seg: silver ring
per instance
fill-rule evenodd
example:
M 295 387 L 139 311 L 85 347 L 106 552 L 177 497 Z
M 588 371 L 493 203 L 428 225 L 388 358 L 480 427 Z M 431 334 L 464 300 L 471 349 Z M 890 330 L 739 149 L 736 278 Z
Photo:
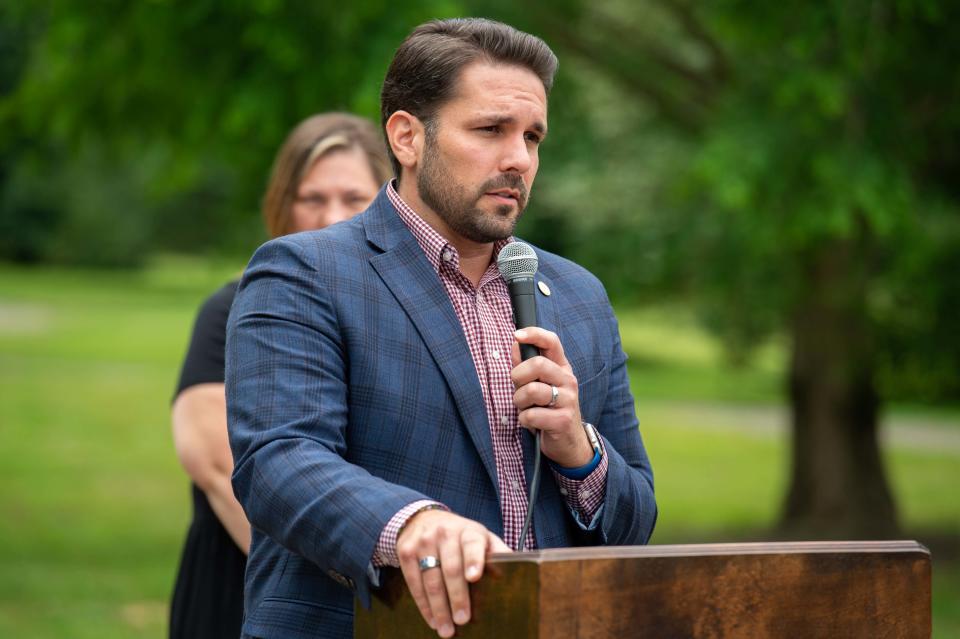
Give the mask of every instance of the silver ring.
M 557 387 L 551 384 L 551 392 L 552 394 L 550 402 L 547 405 L 548 409 L 554 407 L 557 403 L 559 395 L 559 391 Z
M 425 571 L 429 569 L 436 568 L 440 568 L 440 562 L 438 558 L 434 556 L 426 556 L 419 560 L 419 567 L 421 571 Z

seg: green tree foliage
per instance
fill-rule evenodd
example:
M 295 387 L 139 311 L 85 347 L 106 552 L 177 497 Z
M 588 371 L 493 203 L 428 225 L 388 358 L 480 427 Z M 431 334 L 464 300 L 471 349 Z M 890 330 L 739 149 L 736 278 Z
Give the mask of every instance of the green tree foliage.
M 899 394 L 910 386 L 930 397 L 960 399 L 956 362 L 960 360 L 959 340 L 949 337 L 937 319 L 954 306 L 949 263 L 960 247 L 960 223 L 955 176 L 960 168 L 960 111 L 954 106 L 960 87 L 956 64 L 960 48 L 948 29 L 960 15 L 954 2 L 851 2 L 823 4 L 798 14 L 770 4 L 732 3 L 716 21 L 718 34 L 736 61 L 736 76 L 722 93 L 692 164 L 685 193 L 695 207 L 688 225 L 692 234 L 709 233 L 696 242 L 697 252 L 725 268 L 706 271 L 704 285 L 715 291 L 712 306 L 734 306 L 718 316 L 737 334 L 737 308 L 752 298 L 780 311 L 769 325 L 782 325 L 806 299 L 819 253 L 829 246 L 845 246 L 856 289 L 837 291 L 856 298 L 858 320 L 873 342 L 871 364 L 887 394 Z M 915 346 L 924 343 L 924 366 L 910 365 L 911 355 L 893 345 L 906 337 Z M 917 369 L 940 370 L 937 380 L 927 375 L 918 385 L 911 378 Z M 847 274 L 830 274 L 834 285 Z
M 349 5 L 258 0 L 225 3 L 212 0 L 89 3 L 72 0 L 46 0 L 5 8 L 0 14 L 0 29 L 15 36 L 6 46 L 17 53 L 0 70 L 5 91 L 0 101 L 0 145 L 4 201 L 0 225 L 25 229 L 16 247 L 0 245 L 4 257 L 102 263 L 128 263 L 155 247 L 196 250 L 216 245 L 250 250 L 261 237 L 256 212 L 273 155 L 292 125 L 313 112 L 348 109 L 377 119 L 380 82 L 394 48 L 414 24 L 456 10 L 446 2 L 397 3 L 369 0 Z

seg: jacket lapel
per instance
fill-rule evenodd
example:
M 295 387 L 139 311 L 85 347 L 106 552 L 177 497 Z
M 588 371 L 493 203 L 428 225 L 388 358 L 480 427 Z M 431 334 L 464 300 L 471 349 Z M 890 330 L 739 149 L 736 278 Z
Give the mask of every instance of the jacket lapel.
M 384 251 L 370 258 L 370 263 L 407 314 L 416 328 L 450 388 L 457 408 L 499 497 L 499 489 L 486 409 L 478 377 L 463 330 L 444 287 L 417 242 L 393 208 L 383 190 L 373 206 L 363 215 L 368 241 Z

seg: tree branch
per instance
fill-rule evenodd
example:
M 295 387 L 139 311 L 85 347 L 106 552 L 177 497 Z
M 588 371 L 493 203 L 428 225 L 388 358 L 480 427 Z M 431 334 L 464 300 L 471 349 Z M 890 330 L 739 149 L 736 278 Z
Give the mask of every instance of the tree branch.
M 727 57 L 719 43 L 699 20 L 696 16 L 690 4 L 681 0 L 658 0 L 677 20 L 684 28 L 690 36 L 701 44 L 710 52 L 712 73 L 716 79 L 717 84 L 724 84 L 730 80 L 731 72 Z
M 688 133 L 696 133 L 701 129 L 706 113 L 706 100 L 690 91 L 671 92 L 667 90 L 668 82 L 663 81 L 664 69 L 658 66 L 659 73 L 637 60 L 635 49 L 616 46 L 621 40 L 602 33 L 592 36 L 583 29 L 574 32 L 567 22 L 555 17 L 545 17 L 543 25 L 550 34 L 550 38 L 566 50 L 583 60 L 623 86 L 626 90 L 639 96 L 651 103 L 664 118 Z M 666 76 L 676 78 L 676 74 L 668 71 Z
M 718 87 L 718 78 L 711 68 L 707 73 L 695 68 L 682 61 L 663 47 L 653 42 L 642 33 L 631 31 L 622 23 L 618 23 L 611 16 L 600 13 L 595 13 L 594 17 L 595 25 L 607 33 L 601 34 L 601 40 L 608 42 L 617 42 L 630 43 L 631 48 L 641 56 L 655 63 L 671 74 L 686 81 L 698 91 L 704 100 L 712 100 Z

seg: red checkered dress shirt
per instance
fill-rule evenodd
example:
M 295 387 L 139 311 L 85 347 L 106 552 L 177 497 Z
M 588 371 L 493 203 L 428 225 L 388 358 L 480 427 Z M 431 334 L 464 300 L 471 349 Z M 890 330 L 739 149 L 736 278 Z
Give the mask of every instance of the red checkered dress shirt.
M 460 270 L 458 250 L 402 201 L 392 182 L 387 186 L 387 195 L 403 221 L 413 234 L 444 285 L 465 334 L 480 383 L 487 412 L 501 498 L 505 544 L 517 549 L 528 501 L 522 454 L 521 437 L 522 430 L 518 423 L 518 412 L 513 402 L 514 388 L 510 375 L 512 368 L 511 356 L 515 329 L 508 289 L 493 260 L 476 288 Z M 570 507 L 578 512 L 582 521 L 588 524 L 604 501 L 608 458 L 604 454 L 600 465 L 586 478 L 578 481 L 553 473 Z M 423 500 L 405 506 L 390 520 L 380 535 L 373 559 L 374 566 L 397 565 L 396 544 L 399 531 L 408 518 L 425 506 L 439 504 L 433 501 Z M 537 548 L 532 528 L 537 525 L 535 519 L 524 543 L 525 550 Z M 494 256 L 511 239 L 494 244 Z

